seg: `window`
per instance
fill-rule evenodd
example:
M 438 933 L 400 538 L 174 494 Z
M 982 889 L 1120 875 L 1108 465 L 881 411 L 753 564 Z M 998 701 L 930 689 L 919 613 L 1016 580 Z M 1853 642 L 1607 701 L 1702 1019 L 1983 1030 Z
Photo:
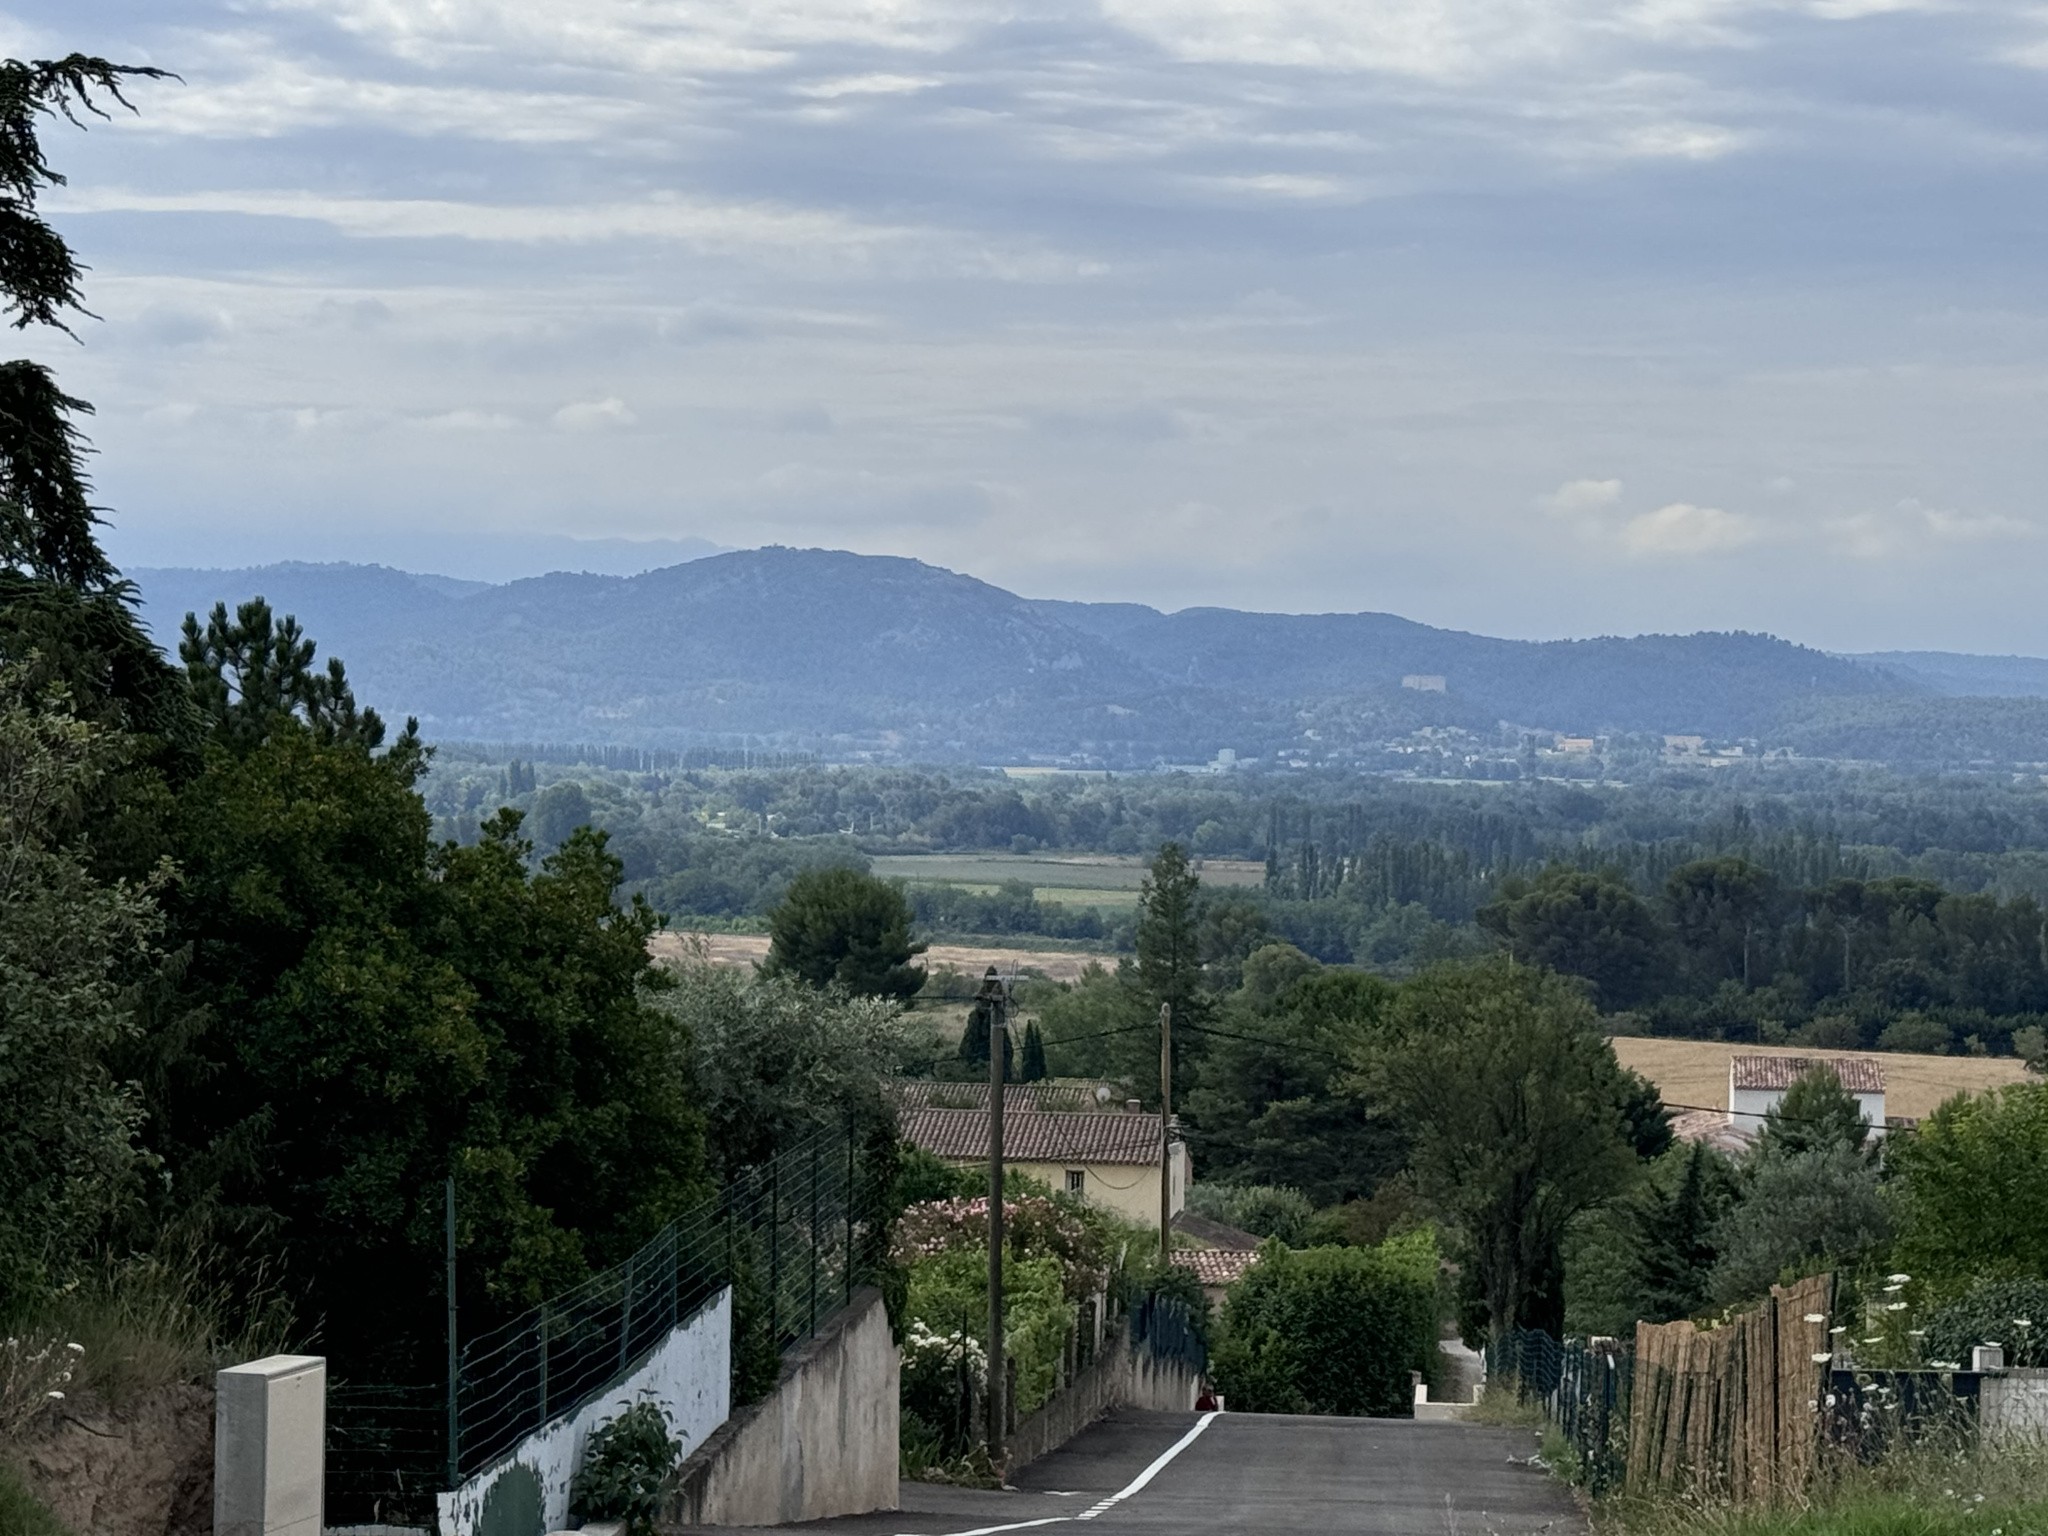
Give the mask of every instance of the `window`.
M 1066 1173 L 1066 1192 L 1072 1195 L 1080 1195 L 1084 1193 L 1085 1187 L 1085 1171 L 1078 1169 L 1068 1169 Z

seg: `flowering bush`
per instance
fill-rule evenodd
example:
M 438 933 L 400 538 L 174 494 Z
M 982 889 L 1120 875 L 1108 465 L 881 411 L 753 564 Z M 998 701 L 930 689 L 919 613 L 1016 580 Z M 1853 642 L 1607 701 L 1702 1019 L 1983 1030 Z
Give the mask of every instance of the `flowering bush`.
M 1054 1390 L 1075 1308 L 1063 1293 L 1060 1264 L 1050 1256 L 1019 1259 L 1007 1254 L 1004 1265 L 1004 1347 L 1016 1370 L 1016 1411 L 1020 1416 L 1035 1410 Z M 936 1341 L 926 1359 L 934 1367 L 957 1361 L 964 1345 L 980 1357 L 973 1367 L 979 1383 L 986 1383 L 986 1355 L 977 1344 L 968 1344 L 985 1326 L 988 1308 L 986 1257 L 967 1248 L 926 1258 L 911 1269 L 906 1315 L 910 1331 L 923 1327 Z
M 0 1439 L 13 1439 L 41 1412 L 64 1400 L 64 1388 L 69 1384 L 84 1352 L 80 1344 L 58 1340 L 9 1337 L 0 1340 Z
M 1017 1257 L 1045 1256 L 1057 1261 L 1063 1293 L 1075 1301 L 1098 1291 L 1106 1282 L 1111 1265 L 1112 1232 L 1107 1221 L 1093 1213 L 1046 1196 L 1018 1195 L 1004 1200 L 1005 1233 L 1010 1254 Z M 988 1240 L 988 1198 L 983 1196 L 925 1202 L 906 1209 L 893 1233 L 891 1259 L 909 1269 L 943 1254 L 986 1248 Z

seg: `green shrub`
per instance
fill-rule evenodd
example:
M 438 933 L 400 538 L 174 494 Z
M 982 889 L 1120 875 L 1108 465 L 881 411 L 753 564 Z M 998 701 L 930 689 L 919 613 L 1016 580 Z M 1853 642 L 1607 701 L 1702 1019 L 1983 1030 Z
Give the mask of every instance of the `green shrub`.
M 1972 1289 L 1965 1296 L 1928 1315 L 1922 1347 L 1928 1361 L 1953 1361 L 1968 1365 L 1971 1347 L 1991 1341 L 2005 1345 L 2007 1365 L 2027 1367 L 2048 1366 L 2048 1280 L 1989 1281 Z
M 1199 1215 L 1242 1229 L 1260 1238 L 1276 1238 L 1292 1248 L 1306 1243 L 1316 1208 L 1299 1189 L 1274 1185 L 1197 1184 L 1188 1191 L 1188 1208 Z
M 1016 1368 L 1016 1410 L 1020 1415 L 1034 1411 L 1053 1391 L 1076 1310 L 1063 1291 L 1061 1262 L 1049 1256 L 1020 1259 L 1006 1252 L 1004 1264 L 1004 1349 Z M 987 1255 L 972 1249 L 959 1249 L 924 1259 L 911 1267 L 906 1313 L 913 1335 L 921 1328 L 939 1338 L 974 1337 L 986 1330 L 987 1306 Z
M 1224 1338 L 1211 1364 L 1216 1385 L 1238 1407 L 1251 1411 L 1403 1416 L 1412 1412 L 1411 1370 L 1429 1371 L 1434 1361 L 1437 1317 L 1436 1254 L 1433 1232 L 1406 1233 L 1376 1249 L 1328 1248 L 1294 1251 L 1269 1241 L 1258 1263 L 1232 1290 L 1226 1307 Z
M 670 1435 L 666 1413 L 656 1404 L 644 1401 L 631 1406 L 594 1432 L 586 1445 L 583 1464 L 575 1479 L 572 1497 L 576 1512 L 583 1520 L 624 1520 L 631 1536 L 652 1536 L 668 1478 L 679 1461 L 681 1446 Z

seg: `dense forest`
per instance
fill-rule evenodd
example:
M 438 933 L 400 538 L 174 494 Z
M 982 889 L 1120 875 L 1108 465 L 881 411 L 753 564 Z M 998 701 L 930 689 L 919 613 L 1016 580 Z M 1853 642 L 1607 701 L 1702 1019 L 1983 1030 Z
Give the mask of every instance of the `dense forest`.
M 1579 978 L 1602 1010 L 1648 1032 L 1907 1049 L 2014 1051 L 2048 1015 L 2048 789 L 2033 778 L 1917 775 L 1817 766 L 1664 771 L 1643 783 L 1420 784 L 1352 775 L 1265 777 L 1255 774 L 1009 777 L 995 772 L 786 766 L 574 765 L 447 749 L 422 786 L 441 835 L 461 843 L 502 806 L 515 807 L 542 853 L 586 823 L 606 832 L 629 885 L 680 927 L 756 927 L 800 869 L 930 851 L 1147 856 L 1170 840 L 1200 859 L 1262 860 L 1263 883 L 1205 893 L 1222 966 L 1260 940 L 1284 940 L 1318 961 L 1407 976 L 1435 961 L 1503 950 Z M 907 891 L 924 932 L 1129 948 L 1135 931 L 1129 905 L 1049 892 L 1009 876 L 981 886 L 955 878 L 911 881 Z

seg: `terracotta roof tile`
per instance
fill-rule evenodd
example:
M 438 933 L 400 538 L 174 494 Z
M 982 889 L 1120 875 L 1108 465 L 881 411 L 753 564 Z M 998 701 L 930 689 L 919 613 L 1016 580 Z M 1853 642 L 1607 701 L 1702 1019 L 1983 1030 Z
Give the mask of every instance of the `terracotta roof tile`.
M 1006 1114 L 1032 1110 L 1111 1113 L 1125 1113 L 1126 1091 L 1116 1086 L 1091 1079 L 1007 1084 L 1005 1092 Z M 935 1108 L 986 1109 L 991 1091 L 987 1082 L 952 1082 L 930 1079 L 884 1078 L 883 1093 L 902 1111 Z
M 1173 1256 L 1174 1265 L 1191 1270 L 1203 1286 L 1227 1286 L 1233 1284 L 1258 1262 L 1259 1256 L 1256 1250 L 1219 1249 L 1177 1250 Z
M 1831 1067 L 1848 1092 L 1876 1094 L 1884 1091 L 1883 1065 L 1872 1057 L 1844 1057 L 1816 1058 L 1776 1055 L 1739 1055 L 1731 1058 L 1731 1087 L 1738 1090 L 1769 1091 L 1788 1089 L 1815 1066 Z
M 1743 1153 L 1755 1140 L 1754 1133 L 1743 1127 L 1735 1125 L 1729 1112 L 1699 1109 L 1674 1113 L 1669 1121 L 1674 1139 L 1687 1143 L 1702 1142 L 1712 1148 L 1734 1155 Z
M 1160 1116 L 1146 1113 L 1098 1114 L 1027 1111 L 1012 1112 L 1006 1106 L 1004 1127 L 1005 1157 L 1013 1161 L 1074 1164 L 1101 1163 L 1158 1166 L 1160 1154 Z M 912 1109 L 900 1114 L 900 1133 L 907 1140 L 942 1159 L 963 1160 L 986 1158 L 989 1148 L 989 1117 L 985 1109 Z

